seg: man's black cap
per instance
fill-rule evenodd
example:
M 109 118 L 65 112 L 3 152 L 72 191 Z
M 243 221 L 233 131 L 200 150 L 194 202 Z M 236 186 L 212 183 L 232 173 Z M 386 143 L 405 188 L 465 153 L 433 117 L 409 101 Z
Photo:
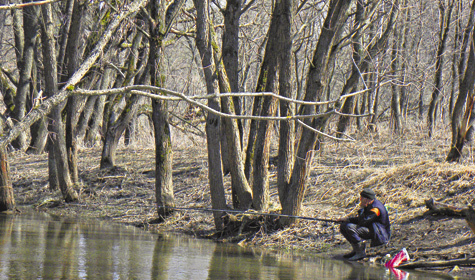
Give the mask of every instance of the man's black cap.
M 368 188 L 364 188 L 362 192 L 360 194 L 361 196 L 369 199 L 374 200 L 376 196 L 375 192 L 372 189 Z

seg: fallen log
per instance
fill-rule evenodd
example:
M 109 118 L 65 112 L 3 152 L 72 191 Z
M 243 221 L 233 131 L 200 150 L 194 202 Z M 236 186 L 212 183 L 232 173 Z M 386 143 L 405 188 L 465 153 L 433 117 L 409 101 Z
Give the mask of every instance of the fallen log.
M 475 232 L 475 211 L 471 205 L 470 205 L 465 208 L 457 207 L 437 202 L 432 198 L 425 201 L 426 207 L 429 209 L 430 213 L 434 213 L 442 215 L 460 217 L 464 218 L 474 234 Z
M 405 269 L 426 268 L 451 267 L 452 266 L 458 265 L 471 266 L 475 266 L 475 258 L 468 258 L 464 259 L 459 259 L 440 261 L 424 261 L 410 262 L 402 264 L 397 267 L 399 269 Z

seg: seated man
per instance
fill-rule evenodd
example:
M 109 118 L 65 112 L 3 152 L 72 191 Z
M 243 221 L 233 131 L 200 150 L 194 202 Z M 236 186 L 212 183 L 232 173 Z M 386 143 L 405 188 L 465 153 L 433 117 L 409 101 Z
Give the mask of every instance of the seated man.
M 343 218 L 338 219 L 343 223 L 340 226 L 340 231 L 345 238 L 349 241 L 353 249 L 351 252 L 343 256 L 345 258 L 351 261 L 359 260 L 366 257 L 365 246 L 364 240 L 371 240 L 371 246 L 377 246 L 385 244 L 390 240 L 390 223 L 388 213 L 384 205 L 376 199 L 376 195 L 373 190 L 369 188 L 365 188 L 360 194 L 360 206 L 362 207 L 358 212 L 357 217 Z

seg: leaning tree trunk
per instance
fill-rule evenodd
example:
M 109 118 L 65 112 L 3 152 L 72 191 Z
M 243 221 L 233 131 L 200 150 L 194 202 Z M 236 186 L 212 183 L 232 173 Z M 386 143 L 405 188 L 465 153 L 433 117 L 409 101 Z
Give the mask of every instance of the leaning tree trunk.
M 358 87 L 361 76 L 361 71 L 366 71 L 366 69 L 361 69 L 360 71 L 359 65 L 362 58 L 363 45 L 362 30 L 359 29 L 363 23 L 365 10 L 364 11 L 363 2 L 357 0 L 356 5 L 356 11 L 353 26 L 354 29 L 357 30 L 352 41 L 353 53 L 353 62 L 351 74 L 350 78 L 346 82 L 343 90 L 340 96 L 343 96 L 351 92 L 355 91 Z M 341 112 L 345 114 L 353 114 L 355 106 L 355 97 L 351 96 L 346 98 L 343 102 Z M 342 137 L 346 130 L 349 124 L 350 120 L 350 116 L 340 116 L 337 126 L 337 131 L 341 134 L 338 136 Z
M 208 114 L 206 120 L 206 128 L 208 155 L 208 169 L 211 200 L 213 209 L 226 209 L 226 200 L 224 191 L 222 163 L 221 162 L 220 143 L 219 138 L 215 136 L 220 134 L 220 117 L 212 114 Z M 209 0 L 193 0 L 197 12 L 196 25 L 196 44 L 201 56 L 201 61 L 205 78 L 207 91 L 210 94 L 219 94 L 219 84 L 215 72 L 215 66 L 212 52 L 210 28 Z M 214 212 L 214 221 L 217 229 L 221 230 L 223 227 L 222 213 Z M 218 99 L 213 98 L 208 100 L 208 107 L 220 111 Z
M 115 167 L 116 155 L 119 140 L 121 136 L 130 122 L 136 115 L 137 110 L 142 97 L 137 95 L 133 95 L 127 102 L 126 106 L 116 121 L 108 125 L 108 128 L 105 136 L 100 165 L 100 169 L 103 169 Z
M 319 38 L 314 52 L 312 62 L 307 75 L 307 86 L 304 101 L 315 101 L 320 99 L 323 95 L 326 81 L 328 80 L 329 67 L 332 63 L 332 48 L 340 36 L 342 28 L 345 24 L 347 17 L 347 12 L 351 1 L 332 0 L 329 4 L 327 15 Z M 313 155 L 313 151 L 316 144 L 317 137 L 316 133 L 307 129 L 303 128 L 298 147 L 296 156 L 296 160 L 289 183 L 284 190 L 282 205 L 282 214 L 289 215 L 298 215 L 300 212 L 304 195 L 306 191 L 306 183 Z M 314 119 L 310 120 L 303 120 L 306 124 L 314 128 L 319 129 L 325 128 L 328 119 Z M 304 115 L 314 115 L 318 110 L 313 106 L 305 106 L 304 111 Z M 283 225 L 287 225 L 292 223 L 296 220 L 292 218 L 284 218 L 279 222 Z
M 104 98 L 100 98 L 96 104 L 96 106 L 102 111 L 95 111 L 98 112 L 105 112 L 104 123 L 106 128 L 104 134 L 104 143 L 102 152 L 100 169 L 115 167 L 115 157 L 119 139 L 131 121 L 135 116 L 140 103 L 143 98 L 137 95 L 130 97 L 128 95 L 123 97 L 117 96 L 111 96 L 107 109 L 101 110 L 105 107 Z M 147 64 L 148 57 L 147 55 L 136 57 L 137 52 L 134 51 L 129 57 L 128 60 L 128 70 L 126 78 L 122 82 L 125 86 L 133 83 L 138 84 L 145 84 L 149 82 L 150 76 L 150 72 L 143 72 L 139 78 L 134 79 L 132 75 L 139 66 L 137 65 Z M 134 50 L 142 43 L 143 35 L 139 31 L 135 36 L 133 46 Z M 126 106 L 121 112 L 117 112 L 118 105 L 125 97 L 129 97 L 126 102 Z M 93 129 L 97 128 L 97 124 L 93 124 Z M 95 121 L 99 121 L 96 116 Z M 144 68 L 150 69 L 145 66 Z
M 239 50 L 239 28 L 240 18 L 242 14 L 242 0 L 228 0 L 226 3 L 226 7 L 223 12 L 224 16 L 224 30 L 222 38 L 222 58 L 229 82 L 231 90 L 231 92 L 239 92 L 239 56 L 238 58 Z M 222 145 L 223 169 L 225 173 L 230 172 L 230 165 L 229 167 L 230 160 L 227 145 L 226 137 L 221 137 Z M 236 115 L 242 115 L 242 105 L 241 98 L 234 96 L 233 98 L 234 110 Z M 243 121 L 239 119 L 237 121 L 238 125 L 241 147 L 242 150 L 243 140 Z
M 226 138 L 227 146 L 227 151 L 229 154 L 229 164 L 233 191 L 238 201 L 233 201 L 233 207 L 241 209 L 247 209 L 251 208 L 253 195 L 248 181 L 245 175 L 243 161 L 243 153 L 241 147 L 238 123 L 236 119 L 224 118 L 223 122 L 224 134 Z M 228 78 L 223 64 L 220 60 L 221 52 L 217 46 L 217 39 L 214 32 L 212 32 L 212 36 L 214 52 L 214 62 L 215 60 L 219 81 L 219 87 L 221 92 L 230 92 L 231 90 Z M 225 97 L 221 99 L 221 108 L 223 113 L 230 115 L 235 115 L 233 100 L 234 99 Z

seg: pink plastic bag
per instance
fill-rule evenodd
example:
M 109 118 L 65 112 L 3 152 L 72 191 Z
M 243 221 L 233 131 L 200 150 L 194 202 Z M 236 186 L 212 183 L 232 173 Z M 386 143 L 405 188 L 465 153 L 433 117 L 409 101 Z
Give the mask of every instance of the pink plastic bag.
M 406 249 L 407 248 L 404 248 L 399 252 L 390 260 L 385 263 L 385 267 L 389 268 L 393 268 L 399 266 L 402 262 L 410 260 L 410 258 Z
M 389 269 L 393 274 L 397 280 L 407 280 L 409 276 L 409 273 L 398 269 L 396 268 L 389 268 Z

